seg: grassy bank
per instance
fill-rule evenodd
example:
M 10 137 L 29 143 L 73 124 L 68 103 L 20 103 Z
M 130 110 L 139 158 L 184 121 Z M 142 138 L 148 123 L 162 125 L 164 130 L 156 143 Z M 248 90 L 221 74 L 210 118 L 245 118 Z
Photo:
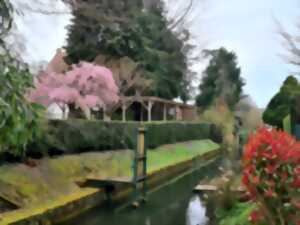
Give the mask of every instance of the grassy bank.
M 105 178 L 111 176 L 126 176 L 131 175 L 131 166 L 133 155 L 132 151 L 128 150 L 126 151 L 118 151 L 99 153 L 88 153 L 76 155 L 63 156 L 55 159 L 44 159 L 38 162 L 37 167 L 31 168 L 22 164 L 12 165 L 8 165 L 0 167 L 0 195 L 14 202 L 16 202 L 21 206 L 21 210 L 0 215 L 0 223 L 3 224 L 23 218 L 31 214 L 39 214 L 48 209 L 54 208 L 68 202 L 96 192 L 98 189 L 88 188 L 79 188 L 74 182 L 78 180 L 83 179 L 87 176 L 94 175 Z M 169 166 L 192 159 L 202 154 L 218 149 L 220 146 L 209 140 L 201 140 L 162 146 L 154 150 L 148 151 L 148 172 L 152 173 Z
M 221 210 L 217 212 L 218 216 L 218 224 L 221 225 L 250 225 L 249 218 L 250 213 L 254 210 L 255 206 L 253 203 L 236 203 L 233 208 L 228 211 L 221 211 Z

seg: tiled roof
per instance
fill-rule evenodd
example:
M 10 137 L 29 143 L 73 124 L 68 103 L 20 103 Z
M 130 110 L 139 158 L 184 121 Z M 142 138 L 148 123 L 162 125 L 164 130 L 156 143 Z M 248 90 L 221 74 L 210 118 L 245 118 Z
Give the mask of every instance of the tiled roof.
M 66 63 L 64 59 L 66 55 L 65 50 L 60 48 L 58 49 L 57 49 L 56 53 L 52 60 L 51 60 L 46 68 L 47 73 L 48 72 L 63 73 L 67 71 L 68 71 L 70 66 Z

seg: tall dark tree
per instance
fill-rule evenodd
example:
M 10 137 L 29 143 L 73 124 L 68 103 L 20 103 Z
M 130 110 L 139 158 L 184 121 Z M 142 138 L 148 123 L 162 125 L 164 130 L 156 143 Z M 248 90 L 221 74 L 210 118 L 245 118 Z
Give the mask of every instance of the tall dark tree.
M 152 4 L 147 9 L 143 8 L 143 1 L 139 0 L 134 1 L 128 0 L 119 0 L 101 1 L 89 0 L 75 8 L 73 13 L 74 17 L 72 26 L 70 26 L 67 48 L 68 55 L 67 60 L 70 63 L 76 63 L 81 60 L 92 61 L 100 54 L 116 58 L 128 57 L 132 60 L 140 65 L 145 71 L 144 77 L 153 80 L 152 90 L 145 94 L 171 99 L 180 96 L 186 96 L 186 82 L 184 79 L 184 74 L 187 68 L 185 56 L 182 52 L 183 43 L 177 37 L 173 32 L 168 29 L 168 22 L 163 15 L 163 11 L 162 4 Z
M 237 58 L 234 52 L 228 52 L 225 48 L 221 48 L 216 50 L 209 50 L 205 51 L 205 55 L 211 58 L 208 66 L 204 72 L 201 83 L 199 86 L 200 94 L 197 96 L 196 101 L 197 105 L 205 109 L 215 103 L 217 99 L 219 99 L 224 102 L 233 110 L 242 97 L 243 93 L 243 89 L 244 83 L 241 77 L 241 70 L 238 66 Z
M 6 69 L 3 67 L 7 66 L 8 62 L 11 61 L 9 50 L 5 41 L 5 39 L 7 36 L 11 28 L 13 20 L 13 9 L 11 3 L 7 0 L 2 0 L 4 1 L 0 1 L 0 69 Z
M 295 100 L 295 97 L 300 95 L 300 85 L 298 81 L 295 77 L 291 76 L 289 76 L 284 82 L 280 89 L 280 91 L 272 98 L 263 114 L 263 121 L 268 124 L 281 128 L 282 126 L 283 119 L 290 113 Z

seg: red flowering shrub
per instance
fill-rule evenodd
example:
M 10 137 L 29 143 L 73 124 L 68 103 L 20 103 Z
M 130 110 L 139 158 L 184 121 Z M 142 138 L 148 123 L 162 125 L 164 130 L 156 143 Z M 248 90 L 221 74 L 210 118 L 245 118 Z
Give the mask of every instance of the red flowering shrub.
M 300 224 L 300 143 L 287 133 L 273 129 L 264 128 L 260 128 L 255 134 L 250 137 L 248 142 L 245 147 L 244 158 L 243 183 L 246 187 L 252 200 L 259 206 L 258 210 L 252 213 L 249 218 L 253 222 L 274 225 L 296 225 Z

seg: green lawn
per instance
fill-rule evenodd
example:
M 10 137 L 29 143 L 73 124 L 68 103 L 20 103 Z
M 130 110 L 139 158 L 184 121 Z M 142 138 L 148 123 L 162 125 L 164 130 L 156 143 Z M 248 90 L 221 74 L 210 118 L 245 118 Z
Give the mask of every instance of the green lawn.
M 191 159 L 205 153 L 219 148 L 219 145 L 209 140 L 203 140 L 199 141 L 195 141 L 183 143 L 172 145 L 166 145 L 161 147 L 154 150 L 148 151 L 148 163 L 149 169 L 148 167 L 149 172 L 155 171 L 163 168 L 167 166 Z

